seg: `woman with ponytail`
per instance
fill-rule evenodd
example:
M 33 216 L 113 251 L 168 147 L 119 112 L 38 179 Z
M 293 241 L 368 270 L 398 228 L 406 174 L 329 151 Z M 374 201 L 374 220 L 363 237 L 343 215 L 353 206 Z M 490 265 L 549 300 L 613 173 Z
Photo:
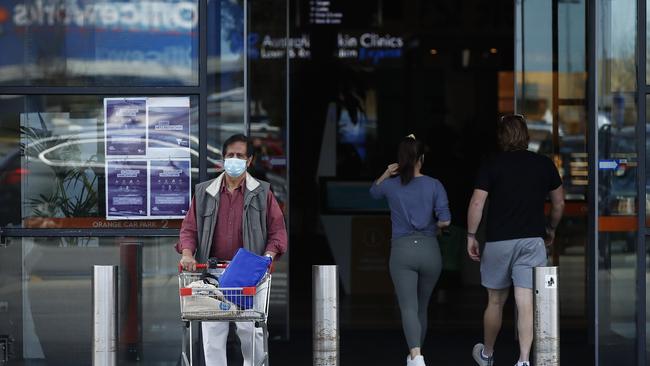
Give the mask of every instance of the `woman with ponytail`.
M 401 141 L 398 150 L 398 163 L 390 164 L 386 170 L 373 184 L 370 192 L 374 199 L 387 198 L 391 212 L 392 230 L 391 251 L 389 264 L 390 272 L 399 303 L 404 332 L 409 349 L 406 366 L 426 366 L 421 352 L 421 347 L 424 342 L 428 325 L 427 318 L 429 300 L 440 275 L 442 265 L 440 251 L 436 236 L 438 229 L 449 226 L 451 219 L 446 192 L 442 184 L 437 180 L 421 173 L 426 148 L 424 144 L 416 139 L 412 134 Z

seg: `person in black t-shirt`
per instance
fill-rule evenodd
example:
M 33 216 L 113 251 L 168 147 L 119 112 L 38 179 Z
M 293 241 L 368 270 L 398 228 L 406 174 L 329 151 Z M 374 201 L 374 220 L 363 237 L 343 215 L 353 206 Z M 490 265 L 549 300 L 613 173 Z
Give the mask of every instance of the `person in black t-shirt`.
M 480 262 L 482 284 L 488 291 L 489 300 L 484 316 L 484 343 L 475 344 L 472 357 L 479 365 L 488 366 L 493 364 L 494 345 L 501 326 L 503 307 L 507 299 L 510 287 L 514 284 L 515 299 L 518 311 L 518 324 L 520 351 L 518 366 L 529 366 L 529 357 L 533 336 L 533 313 L 532 268 L 545 265 L 547 261 L 546 247 L 551 245 L 564 208 L 564 196 L 561 179 L 554 164 L 550 159 L 527 150 L 529 139 L 525 118 L 520 115 L 505 115 L 500 120 L 496 131 L 502 152 L 484 163 L 480 169 L 468 211 L 468 254 L 472 260 Z M 481 255 L 475 234 L 481 221 L 484 206 L 488 196 L 490 200 L 487 213 L 487 233 L 485 249 Z M 550 192 L 552 206 L 549 220 L 545 218 L 544 205 Z

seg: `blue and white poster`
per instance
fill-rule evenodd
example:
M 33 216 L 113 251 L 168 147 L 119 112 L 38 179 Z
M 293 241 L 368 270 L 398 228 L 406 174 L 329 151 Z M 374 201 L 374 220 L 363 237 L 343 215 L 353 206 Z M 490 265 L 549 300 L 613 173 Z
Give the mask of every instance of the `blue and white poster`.
M 190 102 L 188 97 L 174 97 L 172 98 L 148 98 L 147 103 L 148 146 L 151 150 L 149 155 L 165 158 L 170 157 L 182 157 L 189 158 L 190 136 Z
M 189 209 L 191 197 L 190 122 L 190 97 L 159 97 L 151 98 L 142 97 L 138 98 L 104 98 L 106 120 L 105 129 L 106 163 L 106 219 L 172 219 L 183 218 Z
M 105 124 L 105 152 L 107 157 L 118 156 L 146 156 L 146 98 L 104 98 Z
M 150 183 L 150 216 L 153 218 L 166 218 L 171 219 L 184 218 L 190 205 L 191 195 L 191 183 L 190 160 L 152 160 L 150 163 L 149 177 Z
M 147 169 L 147 160 L 141 160 L 122 161 L 118 160 L 108 160 L 106 163 L 106 201 L 107 219 L 139 219 L 146 218 L 148 214 L 147 209 L 148 194 Z

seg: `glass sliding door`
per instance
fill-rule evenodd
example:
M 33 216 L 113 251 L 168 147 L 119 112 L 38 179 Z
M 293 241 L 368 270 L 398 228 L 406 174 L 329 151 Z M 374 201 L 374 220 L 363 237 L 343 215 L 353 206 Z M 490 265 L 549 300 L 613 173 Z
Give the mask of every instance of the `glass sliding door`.
M 254 165 L 248 170 L 252 175 L 271 184 L 271 188 L 283 212 L 287 229 L 289 225 L 289 156 L 288 71 L 289 59 L 286 48 L 288 41 L 288 0 L 249 0 L 247 15 L 247 107 L 247 133 L 252 138 L 255 151 Z M 279 261 L 275 263 L 270 308 L 270 329 L 273 337 L 287 339 L 289 334 L 289 254 L 285 254 Z
M 649 0 L 639 2 L 638 17 L 644 20 L 639 28 L 640 34 L 641 51 L 644 47 L 646 51 L 641 54 L 639 67 L 642 73 L 639 78 L 644 81 L 642 85 L 643 92 L 640 96 L 643 100 L 645 108 L 645 122 L 639 118 L 639 127 L 643 129 L 645 133 L 640 134 L 639 138 L 644 142 L 638 145 L 644 149 L 644 151 L 639 151 L 641 157 L 645 157 L 644 166 L 644 175 L 640 180 L 646 187 L 641 187 L 641 191 L 645 194 L 645 200 L 641 203 L 645 204 L 645 208 L 641 213 L 643 216 L 640 222 L 645 223 L 643 231 L 645 235 L 645 249 L 643 253 L 639 253 L 639 259 L 638 263 L 642 263 L 642 268 L 639 268 L 640 279 L 644 282 L 640 288 L 645 291 L 645 296 L 641 295 L 645 300 L 644 309 L 640 308 L 638 313 L 644 315 L 645 319 L 640 319 L 645 326 L 644 334 L 645 340 L 641 339 L 638 343 L 645 346 L 645 353 L 646 363 L 650 358 L 650 257 L 650 222 L 647 217 L 650 210 L 650 176 L 648 168 L 648 161 L 650 161 L 650 154 L 648 134 L 650 130 L 650 77 L 648 74 L 648 67 L 650 60 L 650 27 L 647 26 L 647 22 L 650 17 L 650 1 Z
M 646 0 L 600 0 L 592 2 L 569 0 L 540 1 L 522 0 L 516 2 L 516 91 L 518 112 L 527 115 L 531 129 L 531 149 L 553 157 L 564 180 L 567 206 L 559 241 L 553 249 L 553 263 L 560 266 L 560 301 L 563 333 L 572 314 L 590 314 L 581 319 L 589 324 L 594 364 L 601 365 L 615 364 L 646 365 L 647 356 L 648 277 L 650 272 L 650 258 L 647 251 L 646 234 L 650 234 L 646 218 L 650 185 L 646 167 L 647 141 L 647 102 L 648 88 L 646 42 L 639 41 L 649 39 L 646 27 Z M 581 283 L 581 288 L 575 288 L 575 283 Z
M 595 281 L 595 305 L 598 324 L 595 335 L 597 361 L 603 365 L 622 363 L 632 365 L 646 365 L 646 285 L 647 260 L 645 235 L 646 199 L 646 175 L 645 159 L 647 132 L 645 119 L 646 111 L 645 42 L 638 41 L 645 37 L 645 1 L 625 0 L 596 1 L 591 25 L 595 35 L 591 53 L 594 57 L 595 85 L 592 96 L 594 108 L 591 120 L 597 165 L 594 169 L 597 180 L 595 196 L 597 216 L 594 235 L 596 248 L 594 264 Z
M 563 180 L 566 197 L 566 210 L 560 225 L 555 243 L 548 253 L 551 262 L 559 267 L 561 329 L 562 351 L 564 355 L 585 353 L 587 349 L 587 315 L 589 307 L 587 292 L 588 214 L 587 196 L 589 187 L 586 136 L 587 125 L 586 92 L 587 83 L 586 40 L 586 0 L 569 1 L 519 0 L 516 4 L 515 74 L 516 112 L 526 115 L 531 138 L 529 150 L 545 155 L 553 159 Z

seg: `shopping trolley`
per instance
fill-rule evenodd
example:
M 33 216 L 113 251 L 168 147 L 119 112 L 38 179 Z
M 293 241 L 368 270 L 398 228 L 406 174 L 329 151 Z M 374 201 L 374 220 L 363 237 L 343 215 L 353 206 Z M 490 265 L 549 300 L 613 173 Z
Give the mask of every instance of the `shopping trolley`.
M 239 287 L 223 288 L 215 286 L 229 263 L 219 263 L 209 268 L 207 264 L 197 264 L 197 272 L 184 271 L 179 264 L 179 284 L 181 319 L 184 323 L 183 330 L 181 361 L 183 366 L 193 366 L 193 322 L 253 322 L 255 327 L 261 327 L 263 331 L 263 340 L 264 344 L 262 360 L 256 360 L 255 350 L 256 332 L 252 331 L 252 345 L 251 349 L 253 365 L 259 366 L 263 365 L 268 366 L 268 331 L 267 324 L 270 294 L 271 278 L 271 270 L 266 274 L 256 287 Z

